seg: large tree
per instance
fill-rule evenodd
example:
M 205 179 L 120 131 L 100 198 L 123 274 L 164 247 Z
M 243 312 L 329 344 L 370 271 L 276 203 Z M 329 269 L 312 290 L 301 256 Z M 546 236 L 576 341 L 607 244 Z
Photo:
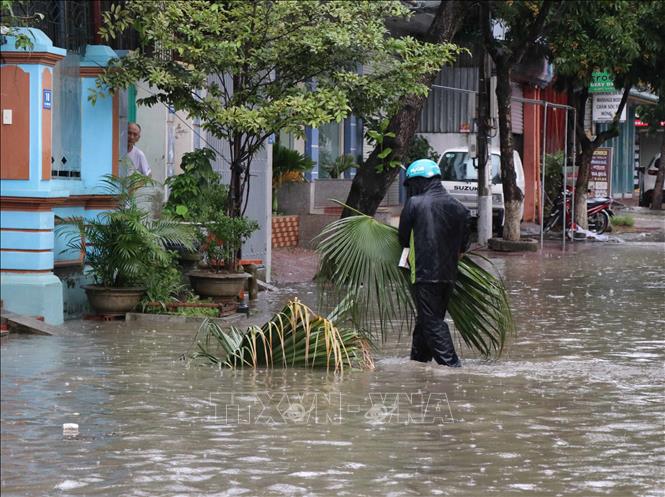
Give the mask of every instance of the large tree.
M 375 119 L 371 109 L 353 109 L 375 126 L 369 131 L 375 146 L 369 156 L 359 168 L 353 180 L 346 204 L 352 208 L 373 216 L 384 197 L 386 192 L 399 173 L 399 165 L 405 157 L 417 130 L 421 110 L 427 98 L 427 91 L 420 91 L 406 94 L 392 106 L 383 107 L 385 120 Z M 435 17 L 423 38 L 425 42 L 433 43 L 444 49 L 443 56 L 439 60 L 435 71 L 421 72 L 418 78 L 419 89 L 429 90 L 442 66 L 453 61 L 452 56 L 457 52 L 450 43 L 462 25 L 466 7 L 464 1 L 452 0 L 440 2 Z M 345 208 L 341 217 L 353 215 L 353 211 Z
M 618 136 L 620 117 L 627 103 L 630 91 L 638 75 L 635 69 L 635 62 L 639 59 L 642 48 L 641 22 L 648 13 L 651 2 L 634 2 L 627 0 L 600 2 L 570 0 L 564 3 L 564 8 L 556 20 L 556 25 L 548 39 L 557 79 L 557 85 L 568 93 L 568 103 L 576 109 L 575 133 L 577 141 L 576 164 L 578 169 L 575 187 L 575 222 L 584 228 L 588 226 L 586 203 L 591 161 L 594 151 L 606 141 Z M 619 107 L 607 129 L 593 135 L 585 129 L 585 113 L 590 96 L 589 87 L 594 71 L 608 71 L 614 79 L 616 88 L 622 95 Z
M 398 39 L 389 36 L 384 22 L 387 17 L 404 17 L 409 12 L 399 1 L 285 0 L 232 0 L 221 2 L 210 0 L 132 0 L 111 9 L 106 16 L 102 36 L 110 38 L 131 27 L 138 32 L 141 48 L 112 63 L 99 82 L 99 88 L 121 88 L 139 80 L 147 81 L 156 92 L 139 103 L 150 105 L 161 102 L 199 118 L 207 131 L 226 142 L 228 150 L 224 155 L 231 173 L 228 213 L 233 216 L 241 214 L 246 203 L 252 160 L 272 134 L 284 131 L 302 136 L 306 126 L 316 127 L 327 122 L 340 121 L 355 107 L 368 114 L 390 107 L 404 95 L 426 93 L 421 77 L 436 73 L 442 60 L 446 60 L 454 47 L 419 42 L 410 36 Z M 372 71 L 357 71 L 364 66 L 372 67 Z
M 537 45 L 542 43 L 547 21 L 552 19 L 552 9 L 557 2 L 546 1 L 517 1 L 513 2 L 501 1 L 482 2 L 480 23 L 485 47 L 495 65 L 497 82 L 496 91 L 499 122 L 501 173 L 503 188 L 505 211 L 503 238 L 512 241 L 520 239 L 520 216 L 523 194 L 517 185 L 513 156 L 514 146 L 513 141 L 511 111 L 512 103 L 511 74 L 514 67 L 521 62 L 525 55 Z M 494 29 L 497 25 L 505 30 L 503 36 L 495 36 Z

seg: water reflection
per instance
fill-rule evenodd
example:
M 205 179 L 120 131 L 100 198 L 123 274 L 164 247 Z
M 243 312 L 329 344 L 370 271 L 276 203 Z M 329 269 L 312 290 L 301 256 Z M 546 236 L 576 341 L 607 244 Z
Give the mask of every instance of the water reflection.
M 596 246 L 562 258 L 558 254 L 510 256 L 494 260 L 508 282 L 520 333 L 502 360 L 487 364 L 464 350 L 465 369 L 451 370 L 407 361 L 408 344 L 389 343 L 380 354 L 375 372 L 349 372 L 343 378 L 312 371 L 230 371 L 192 365 L 178 358 L 190 346 L 192 331 L 153 326 L 132 329 L 116 324 L 83 323 L 67 337 L 13 337 L 2 340 L 2 494 L 9 496 L 74 495 L 99 496 L 362 495 L 587 495 L 654 496 L 663 494 L 663 370 L 665 272 L 662 245 Z M 81 426 L 78 439 L 62 439 L 62 423 L 75 422 Z M 292 294 L 286 290 L 258 309 L 258 317 Z M 312 305 L 315 299 L 308 285 L 293 288 Z

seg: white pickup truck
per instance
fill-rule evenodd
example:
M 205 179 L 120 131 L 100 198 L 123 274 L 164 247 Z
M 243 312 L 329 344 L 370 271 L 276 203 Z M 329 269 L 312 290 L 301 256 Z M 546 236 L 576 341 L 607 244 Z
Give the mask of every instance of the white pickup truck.
M 477 218 L 478 212 L 478 177 L 477 160 L 470 158 L 468 148 L 453 148 L 445 151 L 439 160 L 439 165 L 442 176 L 442 184 L 447 191 L 470 210 L 472 217 Z M 493 224 L 495 231 L 499 231 L 504 221 L 504 197 L 500 171 L 500 150 L 492 149 L 490 154 L 491 160 L 491 185 Z M 524 194 L 525 182 L 522 162 L 518 152 L 514 150 L 513 157 L 516 174 L 517 186 Z

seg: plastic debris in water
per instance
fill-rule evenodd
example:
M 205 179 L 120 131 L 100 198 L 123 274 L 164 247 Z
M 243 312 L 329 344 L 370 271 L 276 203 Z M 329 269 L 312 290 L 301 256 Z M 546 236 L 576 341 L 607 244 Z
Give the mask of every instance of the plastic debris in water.
M 79 425 L 75 423 L 64 423 L 63 426 L 63 436 L 67 436 L 71 437 L 78 436 L 79 432 Z

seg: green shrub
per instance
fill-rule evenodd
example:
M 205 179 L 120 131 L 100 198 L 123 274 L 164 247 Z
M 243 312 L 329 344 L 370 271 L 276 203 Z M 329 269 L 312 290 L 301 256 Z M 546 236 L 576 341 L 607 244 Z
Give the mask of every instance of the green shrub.
M 626 226 L 630 227 L 634 226 L 635 222 L 634 218 L 632 216 L 625 214 L 627 215 L 616 215 L 611 218 L 611 224 L 614 226 Z
M 430 159 L 438 163 L 440 156 L 431 146 L 427 139 L 419 135 L 415 135 L 408 148 L 404 161 L 405 166 L 406 166 L 419 159 Z
M 215 157 L 215 152 L 207 148 L 201 148 L 183 155 L 181 166 L 184 173 L 170 177 L 165 181 L 170 191 L 169 198 L 164 208 L 164 212 L 178 219 L 185 221 L 203 222 L 208 219 L 216 212 L 225 211 L 228 197 L 228 187 L 221 183 L 221 176 L 213 170 L 211 163 Z
M 354 157 L 350 155 L 343 155 L 338 157 L 333 161 L 328 160 L 320 164 L 322 168 L 329 177 L 334 179 L 341 178 L 347 170 L 358 167 Z
M 195 234 L 193 229 L 175 221 L 168 216 L 155 220 L 151 219 L 149 213 L 138 206 L 136 193 L 143 187 L 153 183 L 151 179 L 136 173 L 128 177 L 105 176 L 103 182 L 105 191 L 118 199 L 118 205 L 116 209 L 104 212 L 93 218 L 73 217 L 64 218 L 58 227 L 58 235 L 65 237 L 66 249 L 85 254 L 85 263 L 96 284 L 106 287 L 123 288 L 147 285 L 146 278 L 171 264 L 172 256 L 168 250 L 169 245 L 178 245 L 193 251 Z
M 553 207 L 554 201 L 561 192 L 563 187 L 563 178 L 562 171 L 564 164 L 564 155 L 562 150 L 553 154 L 549 154 L 545 156 L 545 201 L 544 216 L 547 217 Z

